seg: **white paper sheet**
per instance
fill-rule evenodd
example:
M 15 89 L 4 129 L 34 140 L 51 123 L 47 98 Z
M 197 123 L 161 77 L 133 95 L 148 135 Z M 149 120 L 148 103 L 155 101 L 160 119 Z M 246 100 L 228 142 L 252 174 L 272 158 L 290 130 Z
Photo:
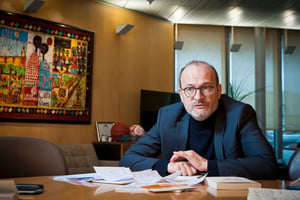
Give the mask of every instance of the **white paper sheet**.
M 135 182 L 140 183 L 149 183 L 147 184 L 156 183 L 162 183 L 164 182 L 193 185 L 197 184 L 201 182 L 205 179 L 206 175 L 202 176 L 180 176 L 181 172 L 179 171 L 170 175 L 163 177 L 155 170 L 150 169 L 141 171 L 131 172 L 129 168 L 121 167 L 100 167 L 94 166 L 96 173 L 91 173 L 79 174 L 60 176 L 55 176 L 53 179 L 57 181 L 66 181 L 89 182 L 105 183 L 116 184 L 126 184 Z

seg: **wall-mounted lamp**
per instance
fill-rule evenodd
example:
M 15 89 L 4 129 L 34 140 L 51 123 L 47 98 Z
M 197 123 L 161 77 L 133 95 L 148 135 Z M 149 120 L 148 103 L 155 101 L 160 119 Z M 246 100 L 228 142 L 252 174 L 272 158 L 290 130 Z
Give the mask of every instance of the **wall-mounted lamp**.
M 146 0 L 148 5 L 151 5 L 154 0 Z
M 231 31 L 231 40 L 230 51 L 233 52 L 239 52 L 240 48 L 241 48 L 241 44 L 239 43 L 234 43 L 234 29 L 232 26 Z
M 25 12 L 29 12 L 32 13 L 37 11 L 45 2 L 45 0 L 26 0 L 24 3 L 24 10 Z
M 178 28 L 176 23 L 175 26 L 175 36 L 174 49 L 177 50 L 181 50 L 183 48 L 184 42 L 185 41 L 178 41 Z
M 124 24 L 122 25 L 118 25 L 116 28 L 116 33 L 119 34 L 123 34 L 124 35 L 128 33 L 134 26 L 135 25 L 128 24 Z
M 181 50 L 183 48 L 184 42 L 185 41 L 175 41 L 174 45 L 174 49 L 177 50 Z
M 231 44 L 230 47 L 230 51 L 233 52 L 239 52 L 240 48 L 241 48 L 241 44 Z
M 293 46 L 289 45 L 288 44 L 288 38 L 287 33 L 288 35 L 287 30 L 285 30 L 284 35 L 284 53 L 287 54 L 293 54 L 293 53 L 296 48 L 296 46 L 292 45 Z
M 287 54 L 293 54 L 293 53 L 296 48 L 296 46 L 286 46 L 284 50 L 284 53 Z

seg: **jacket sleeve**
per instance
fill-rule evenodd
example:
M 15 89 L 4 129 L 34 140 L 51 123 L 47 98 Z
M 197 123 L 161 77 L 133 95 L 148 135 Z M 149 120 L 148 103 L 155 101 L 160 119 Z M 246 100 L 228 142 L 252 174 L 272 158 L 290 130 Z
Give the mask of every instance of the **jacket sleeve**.
M 134 144 L 131 147 L 124 155 L 121 159 L 119 163 L 120 166 L 130 167 L 131 171 L 136 171 L 148 169 L 152 169 L 159 160 L 163 161 L 164 163 L 168 162 L 174 151 L 179 149 L 184 151 L 183 147 L 179 148 L 178 145 L 185 146 L 186 141 L 183 141 L 177 134 L 178 121 L 180 121 L 181 117 L 185 115 L 184 108 L 182 103 L 177 103 L 161 108 L 159 111 L 157 119 L 157 123 L 142 137 Z
M 147 169 L 151 169 L 152 167 L 159 159 L 157 158 L 160 154 L 160 143 L 158 130 L 156 125 L 151 129 L 142 137 L 134 144 L 128 149 L 121 159 L 119 163 L 120 166 L 128 167 L 133 171 L 138 171 Z

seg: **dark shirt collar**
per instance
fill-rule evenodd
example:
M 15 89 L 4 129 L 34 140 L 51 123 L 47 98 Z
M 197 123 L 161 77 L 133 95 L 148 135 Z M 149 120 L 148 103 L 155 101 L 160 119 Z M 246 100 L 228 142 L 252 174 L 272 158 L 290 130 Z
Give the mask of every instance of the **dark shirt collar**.
M 190 116 L 190 125 L 193 127 L 203 128 L 205 127 L 212 128 L 212 130 L 215 124 L 216 118 L 216 110 L 210 117 L 203 121 L 198 121 L 194 119 L 194 118 Z

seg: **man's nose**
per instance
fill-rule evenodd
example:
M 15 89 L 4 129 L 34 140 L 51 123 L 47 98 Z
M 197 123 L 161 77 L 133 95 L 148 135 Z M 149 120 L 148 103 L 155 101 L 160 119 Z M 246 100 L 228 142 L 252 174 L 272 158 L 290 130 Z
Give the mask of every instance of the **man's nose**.
M 200 88 L 196 88 L 196 92 L 194 98 L 197 99 L 201 99 L 205 96 L 204 95 L 203 96 Z

